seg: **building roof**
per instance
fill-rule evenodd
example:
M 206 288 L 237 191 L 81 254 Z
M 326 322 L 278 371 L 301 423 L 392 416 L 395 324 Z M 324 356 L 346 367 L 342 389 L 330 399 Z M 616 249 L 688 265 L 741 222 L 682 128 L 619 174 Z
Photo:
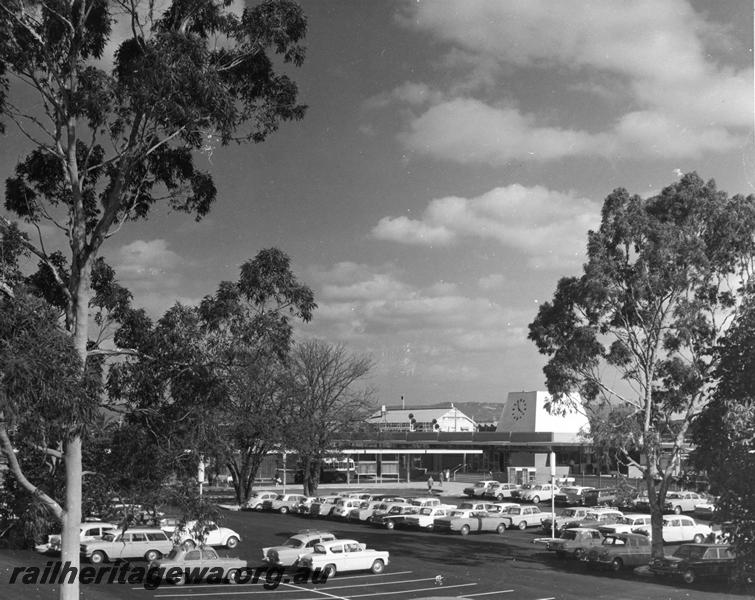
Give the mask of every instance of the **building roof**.
M 474 421 L 455 407 L 435 407 L 432 408 L 397 409 L 387 408 L 385 414 L 385 420 L 392 423 L 399 422 L 410 422 L 410 413 L 417 422 L 430 422 L 434 419 L 439 419 L 445 416 L 452 417 L 465 418 Z M 366 420 L 371 421 L 379 421 L 383 419 L 383 414 L 379 409 Z

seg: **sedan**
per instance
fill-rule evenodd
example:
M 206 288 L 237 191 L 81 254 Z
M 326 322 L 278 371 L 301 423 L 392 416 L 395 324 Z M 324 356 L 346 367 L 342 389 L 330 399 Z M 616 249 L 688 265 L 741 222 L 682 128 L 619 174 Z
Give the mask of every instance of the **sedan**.
M 648 537 L 640 534 L 627 533 L 606 536 L 600 546 L 590 550 L 587 555 L 588 565 L 606 567 L 617 572 L 625 567 L 633 567 L 647 565 L 651 556 L 651 543 Z
M 389 552 L 368 549 L 365 544 L 352 540 L 335 540 L 324 542 L 316 545 L 313 552 L 302 556 L 299 563 L 301 567 L 312 570 L 319 569 L 328 577 L 333 577 L 336 573 L 343 572 L 365 570 L 369 570 L 376 574 L 382 573 L 389 562 Z
M 148 572 L 159 573 L 175 585 L 181 585 L 206 580 L 211 583 L 215 583 L 214 579 L 217 579 L 217 583 L 227 582 L 232 584 L 238 581 L 239 573 L 248 567 L 247 562 L 241 559 L 232 557 L 220 557 L 214 549 L 209 547 L 186 549 L 177 546 L 167 555 L 163 558 L 151 561 Z

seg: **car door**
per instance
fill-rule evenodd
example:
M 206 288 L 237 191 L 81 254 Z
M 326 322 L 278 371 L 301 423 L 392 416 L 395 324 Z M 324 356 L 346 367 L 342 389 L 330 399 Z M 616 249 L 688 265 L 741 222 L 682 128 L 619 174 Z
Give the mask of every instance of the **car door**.
M 117 535 L 112 545 L 112 551 L 107 552 L 108 556 L 111 560 L 120 558 L 124 558 L 127 554 L 127 550 L 131 543 L 132 533 L 127 532 Z
M 205 529 L 206 533 L 205 542 L 203 542 L 207 545 L 214 546 L 218 546 L 223 545 L 222 534 L 219 527 L 215 523 L 211 523 L 206 525 Z
M 683 532 L 681 518 L 679 517 L 673 517 L 664 522 L 663 535 L 664 542 L 669 543 L 678 542 L 683 540 Z

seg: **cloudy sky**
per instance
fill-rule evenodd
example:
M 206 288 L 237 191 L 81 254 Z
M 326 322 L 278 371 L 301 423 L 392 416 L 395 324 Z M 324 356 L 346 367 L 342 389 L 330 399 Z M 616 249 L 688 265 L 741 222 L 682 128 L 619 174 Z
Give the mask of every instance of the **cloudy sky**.
M 372 356 L 376 364 L 372 379 L 382 403 L 408 402 L 503 401 L 508 391 L 544 389 L 543 360 L 527 337 L 527 326 L 562 276 L 580 273 L 587 231 L 597 225 L 602 199 L 617 187 L 650 196 L 692 169 L 731 194 L 754 192 L 752 1 L 645 0 L 516 0 L 419 2 L 303 0 L 309 24 L 307 60 L 292 73 L 309 108 L 304 121 L 286 125 L 263 145 L 214 149 L 199 159 L 214 175 L 220 197 L 210 216 L 198 224 L 186 216 L 157 213 L 149 222 L 132 225 L 110 240 L 104 253 L 136 300 L 156 317 L 175 302 L 192 303 L 213 292 L 220 281 L 237 279 L 239 265 L 263 248 L 275 246 L 289 254 L 298 277 L 314 289 L 319 308 L 299 336 L 317 336 Z M 0 151 L 0 176 L 7 177 L 20 152 L 6 144 Z

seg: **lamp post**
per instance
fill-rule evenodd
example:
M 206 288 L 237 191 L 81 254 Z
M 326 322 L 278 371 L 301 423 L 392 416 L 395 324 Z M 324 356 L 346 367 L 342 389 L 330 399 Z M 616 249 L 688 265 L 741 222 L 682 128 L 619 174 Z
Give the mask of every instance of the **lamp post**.
M 552 529 L 551 534 L 551 538 L 555 538 L 555 489 L 556 467 L 555 463 L 556 457 L 555 452 L 551 451 L 550 454 L 551 485 L 551 527 Z

